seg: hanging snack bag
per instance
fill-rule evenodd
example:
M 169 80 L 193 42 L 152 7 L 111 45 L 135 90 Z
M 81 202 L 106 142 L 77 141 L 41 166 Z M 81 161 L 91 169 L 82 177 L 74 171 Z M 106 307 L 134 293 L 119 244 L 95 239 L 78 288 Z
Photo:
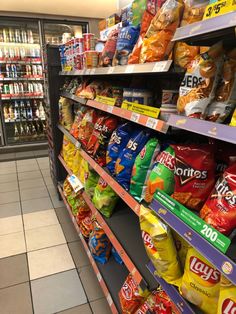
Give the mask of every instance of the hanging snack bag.
M 106 264 L 108 261 L 110 256 L 111 250 L 111 244 L 106 234 L 97 221 L 93 221 L 93 229 L 90 235 L 89 240 L 89 247 L 93 257 L 97 261 L 102 264 Z
M 201 3 L 198 2 L 200 1 L 192 0 L 185 0 L 184 3 L 184 11 L 180 26 L 181 27 L 197 22 L 202 20 L 205 10 L 206 7 L 209 2 L 210 1 L 201 1 Z M 194 58 L 198 55 L 200 51 L 200 47 L 198 46 L 190 46 L 183 42 L 178 42 L 175 44 L 174 51 L 174 58 L 175 64 L 186 69 L 190 64 Z
M 235 109 L 232 116 L 230 124 L 230 126 L 236 126 L 236 109 Z
M 113 116 L 108 116 L 104 121 L 99 137 L 95 144 L 93 154 L 94 158 L 98 164 L 102 167 L 106 165 L 106 154 L 107 148 L 112 132 L 117 128 L 118 122 L 118 118 Z
M 101 114 L 97 119 L 95 124 L 93 130 L 86 147 L 86 151 L 91 155 L 93 155 L 94 151 L 94 147 L 96 143 L 97 142 L 103 127 L 104 123 L 108 116 L 104 114 Z
M 218 180 L 214 188 L 200 212 L 201 218 L 205 220 L 209 224 L 219 231 L 224 234 L 229 234 L 236 226 L 236 210 L 235 212 L 236 204 L 236 162 L 233 165 L 226 169 L 223 175 Z
M 121 265 L 123 264 L 123 261 L 120 256 L 117 252 L 113 246 L 111 251 L 112 255 L 117 263 Z
M 111 135 L 106 154 L 106 166 L 109 171 L 113 176 L 115 173 L 115 164 L 120 152 L 124 149 L 128 142 L 130 137 L 130 133 L 132 132 L 132 126 L 129 122 L 124 124 L 120 125 L 117 129 L 113 131 L 112 135 Z
M 140 63 L 153 62 L 161 61 L 167 59 L 173 47 L 173 43 L 171 41 L 176 30 L 179 25 L 182 16 L 183 6 L 179 1 L 175 0 L 167 0 L 163 5 L 161 9 L 157 11 L 157 13 L 153 19 L 143 41 L 140 57 Z
M 112 189 L 104 180 L 101 176 L 100 178 L 97 185 L 94 190 L 94 195 L 92 201 L 95 206 L 105 217 L 109 218 L 112 214 L 117 202 L 119 198 L 118 196 Z
M 236 82 L 235 78 L 236 66 L 236 47 L 234 49 L 227 53 L 224 60 L 222 76 L 216 90 L 216 94 L 213 102 L 208 106 L 206 120 L 214 122 L 223 123 L 226 119 L 232 112 L 235 107 L 236 103 Z
M 99 176 L 95 170 L 94 171 L 89 164 L 88 168 L 88 172 L 85 173 L 85 183 L 84 187 L 85 191 L 90 198 L 92 198 L 94 194 L 94 190 L 98 182 L 99 178 Z
M 146 5 L 147 0 L 134 0 L 132 3 L 132 14 L 133 12 L 132 19 L 132 25 L 135 26 L 139 25 L 141 21 L 143 15 L 145 11 L 146 7 L 147 3 Z
M 116 51 L 113 60 L 113 66 L 120 65 L 125 65 L 128 63 L 128 59 L 131 52 L 132 52 L 133 48 L 137 41 L 139 34 L 140 28 L 139 26 L 133 27 L 135 26 L 126 26 L 128 27 L 124 27 L 121 29 L 118 37 Z
M 179 91 L 179 96 L 177 104 L 177 108 L 180 113 L 185 115 L 189 117 L 198 118 L 203 118 L 207 107 L 214 97 L 215 95 L 215 90 L 218 83 L 219 78 L 219 74 L 222 66 L 223 46 L 221 41 L 211 47 L 208 51 L 200 55 L 197 55 L 191 64 L 187 69 L 185 76 L 181 84 Z
M 97 95 L 99 95 L 104 89 L 106 84 L 104 82 L 100 81 L 93 81 L 93 82 L 86 86 L 77 96 L 82 97 L 88 99 L 95 99 Z
M 146 295 L 147 296 L 148 292 L 146 291 L 142 291 L 131 274 L 129 274 L 124 283 L 119 293 L 119 298 L 122 311 L 122 314 L 133 314 L 140 306 L 145 300 Z
M 82 145 L 86 147 L 93 131 L 93 129 L 98 117 L 98 114 L 96 110 L 92 109 L 91 109 L 87 111 L 82 120 L 78 131 L 79 134 L 78 139 L 81 143 Z
M 130 186 L 130 193 L 136 200 L 140 202 L 143 198 L 145 194 L 147 185 L 146 184 L 149 173 L 149 171 L 157 155 L 160 151 L 160 145 L 158 139 L 154 138 L 151 138 L 143 148 L 136 158 L 135 161 L 132 171 Z
M 173 238 L 169 226 L 162 222 L 152 210 L 141 205 L 140 214 L 140 226 L 144 243 L 145 248 L 148 256 L 152 262 L 156 269 L 157 274 L 166 281 L 171 284 L 179 285 L 179 280 L 182 275 L 180 264 L 178 260 L 177 253 Z
M 130 64 L 138 64 L 139 62 L 140 54 L 144 37 L 147 31 L 154 16 L 146 10 L 145 10 L 143 15 L 142 17 L 140 34 L 138 39 L 134 47 L 132 52 L 129 57 L 128 62 Z
M 145 196 L 145 201 L 149 203 L 152 201 L 154 194 L 158 188 L 166 193 L 170 195 L 173 193 L 174 189 L 174 167 L 175 163 L 174 150 L 171 146 L 168 146 L 165 150 L 159 153 L 156 159 L 147 181 L 147 186 Z
M 172 233 L 174 240 L 177 251 L 178 256 L 181 263 L 182 269 L 184 269 L 186 260 L 187 253 L 189 248 L 191 247 L 188 243 L 188 242 L 184 240 L 185 239 L 178 234 L 178 233 L 173 230 L 172 229 Z
M 231 314 L 235 313 L 236 309 L 236 286 L 234 285 L 227 279 L 223 276 L 221 276 L 220 289 L 219 301 L 218 302 L 217 314 Z
M 209 146 L 190 145 L 186 146 L 182 145 L 173 145 L 175 152 L 175 165 L 174 169 L 175 185 L 174 192 L 172 196 L 173 198 L 190 209 L 199 211 L 213 188 L 215 183 L 215 163 L 214 158 L 213 147 Z
M 135 160 L 136 157 L 142 149 L 148 140 L 150 135 L 150 132 L 145 130 L 137 130 L 129 141 L 126 146 L 121 152 L 118 157 L 116 161 L 115 168 L 115 172 L 117 181 L 127 190 L 129 190 L 130 182 L 130 181 L 132 170 Z
M 79 168 L 78 175 L 77 175 L 81 183 L 84 185 L 85 183 L 86 174 L 88 171 L 89 164 L 88 163 L 85 159 L 81 157 L 79 165 L 80 165 Z
M 66 98 L 62 97 L 60 97 L 59 102 L 59 121 L 61 125 L 65 127 L 65 129 L 70 130 L 73 123 L 72 105 L 72 101 Z
M 117 41 L 119 33 L 119 29 L 115 29 L 109 33 L 108 38 L 105 45 L 101 55 L 100 61 L 100 65 L 101 67 L 105 67 L 112 66 L 112 63 L 113 59 L 116 49 Z
M 80 162 L 81 158 L 79 149 L 75 149 L 74 151 L 72 163 L 71 168 L 70 168 L 73 174 L 77 176 L 80 169 Z
M 74 121 L 70 130 L 70 134 L 75 138 L 78 139 L 79 135 L 79 127 L 82 120 L 87 110 L 88 109 L 84 106 L 80 106 L 76 112 L 75 115 Z
M 220 286 L 220 272 L 216 269 L 202 256 L 194 249 L 190 248 L 187 254 L 184 273 L 180 289 L 181 294 L 190 302 L 194 304 L 201 309 L 204 313 L 215 314 L 217 310 L 217 304 L 219 296 Z
M 83 213 L 79 213 L 76 217 L 76 220 L 78 224 L 80 230 L 83 236 L 87 239 L 88 239 L 90 235 L 92 230 L 93 230 L 92 219 L 92 215 L 91 211 L 86 211 L 82 214 Z

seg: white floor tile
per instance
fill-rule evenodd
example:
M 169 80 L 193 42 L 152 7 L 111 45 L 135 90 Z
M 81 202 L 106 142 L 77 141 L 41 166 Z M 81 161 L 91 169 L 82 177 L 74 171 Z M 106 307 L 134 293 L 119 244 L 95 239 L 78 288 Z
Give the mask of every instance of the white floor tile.
M 12 233 L 23 232 L 23 228 L 22 217 L 21 215 L 16 215 L 18 216 L 15 216 L 3 218 L 0 219 L 0 235 L 8 234 Z
M 55 210 L 42 210 L 44 211 L 32 212 L 34 213 L 24 214 L 23 217 L 25 231 L 26 230 L 47 226 L 59 224 L 59 222 L 56 215 Z
M 41 172 L 38 170 L 34 170 L 32 171 L 20 172 L 18 173 L 18 177 L 19 181 L 30 180 L 34 179 L 36 180 L 40 178 L 42 178 Z
M 12 167 L 2 167 L 0 170 L 0 175 L 4 175 L 7 174 L 5 175 L 16 173 L 16 167 L 14 166 Z
M 20 233 L 14 233 L 0 236 L 0 258 L 11 256 L 19 254 L 26 252 L 25 242 L 24 233 L 22 232 L 18 232 Z
M 37 164 L 28 164 L 23 165 L 17 165 L 17 171 L 18 173 L 22 172 L 26 172 L 31 171 L 39 170 L 39 168 Z
M 75 268 L 75 266 L 70 253 L 67 245 L 66 244 L 44 249 L 26 253 L 28 254 L 28 256 L 30 279 L 31 280 L 50 275 L 60 272 Z
M 34 229 L 26 230 L 25 234 L 26 240 L 27 251 L 32 251 L 54 246 L 67 243 L 60 225 L 51 225 L 53 226 L 48 226 Z

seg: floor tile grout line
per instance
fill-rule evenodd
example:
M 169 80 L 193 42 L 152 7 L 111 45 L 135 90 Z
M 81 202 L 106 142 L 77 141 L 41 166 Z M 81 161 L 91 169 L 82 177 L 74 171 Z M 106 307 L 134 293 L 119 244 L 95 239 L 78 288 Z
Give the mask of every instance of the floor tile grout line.
M 30 282 L 28 279 L 27 281 L 23 281 L 15 284 L 10 285 L 0 288 L 0 291 L 5 289 L 13 287 L 26 283 L 30 283 Z M 21 253 L 24 254 L 26 253 Z

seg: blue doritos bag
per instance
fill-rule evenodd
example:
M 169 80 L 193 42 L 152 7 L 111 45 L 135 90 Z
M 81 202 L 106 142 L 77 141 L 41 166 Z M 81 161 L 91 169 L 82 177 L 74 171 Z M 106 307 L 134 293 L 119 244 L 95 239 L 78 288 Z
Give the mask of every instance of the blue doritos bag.
M 124 124 L 120 125 L 112 134 L 109 142 L 106 154 L 106 166 L 112 175 L 115 175 L 115 164 L 118 157 L 120 153 L 126 146 L 130 138 L 130 135 L 132 131 L 132 126 L 129 122 Z
M 121 265 L 123 264 L 123 261 L 120 256 L 117 252 L 113 246 L 111 250 L 112 255 L 117 263 Z
M 115 167 L 115 172 L 117 181 L 127 190 L 129 190 L 130 184 L 130 180 L 134 163 L 137 156 L 144 146 L 148 140 L 150 135 L 150 132 L 145 130 L 138 130 L 130 139 L 126 146 L 119 155 L 116 162 Z

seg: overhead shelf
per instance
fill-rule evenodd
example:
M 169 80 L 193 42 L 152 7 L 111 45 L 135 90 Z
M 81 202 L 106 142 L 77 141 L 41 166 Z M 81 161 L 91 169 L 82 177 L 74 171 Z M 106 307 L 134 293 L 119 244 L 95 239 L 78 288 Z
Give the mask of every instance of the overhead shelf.
M 109 67 L 104 67 L 88 69 L 80 70 L 66 71 L 62 71 L 61 70 L 60 75 L 74 76 L 87 75 L 116 75 L 137 74 L 141 74 L 160 73 L 164 73 L 169 71 L 172 64 L 172 60 L 167 60 L 165 61 L 155 62 L 151 63 L 139 64 L 133 64 L 121 66 Z
M 0 78 L 0 82 L 5 81 L 38 81 L 43 80 L 43 77 L 8 77 L 6 78 Z
M 233 38 L 235 39 L 236 14 L 235 11 L 226 14 L 220 15 L 216 17 L 208 19 L 178 28 L 177 29 L 174 36 L 172 41 L 184 41 L 188 43 L 193 44 L 199 45 L 208 46 L 220 40 L 224 39 L 229 40 Z
M 38 64 L 42 64 L 42 61 L 35 61 L 31 60 L 33 61 L 16 60 L 0 60 L 0 64 L 18 64 L 27 65 Z
M 0 96 L 2 100 L 15 100 L 30 99 L 42 99 L 45 97 L 43 96 L 27 96 L 23 95 L 19 96 L 4 96 L 4 94 L 0 95 Z

